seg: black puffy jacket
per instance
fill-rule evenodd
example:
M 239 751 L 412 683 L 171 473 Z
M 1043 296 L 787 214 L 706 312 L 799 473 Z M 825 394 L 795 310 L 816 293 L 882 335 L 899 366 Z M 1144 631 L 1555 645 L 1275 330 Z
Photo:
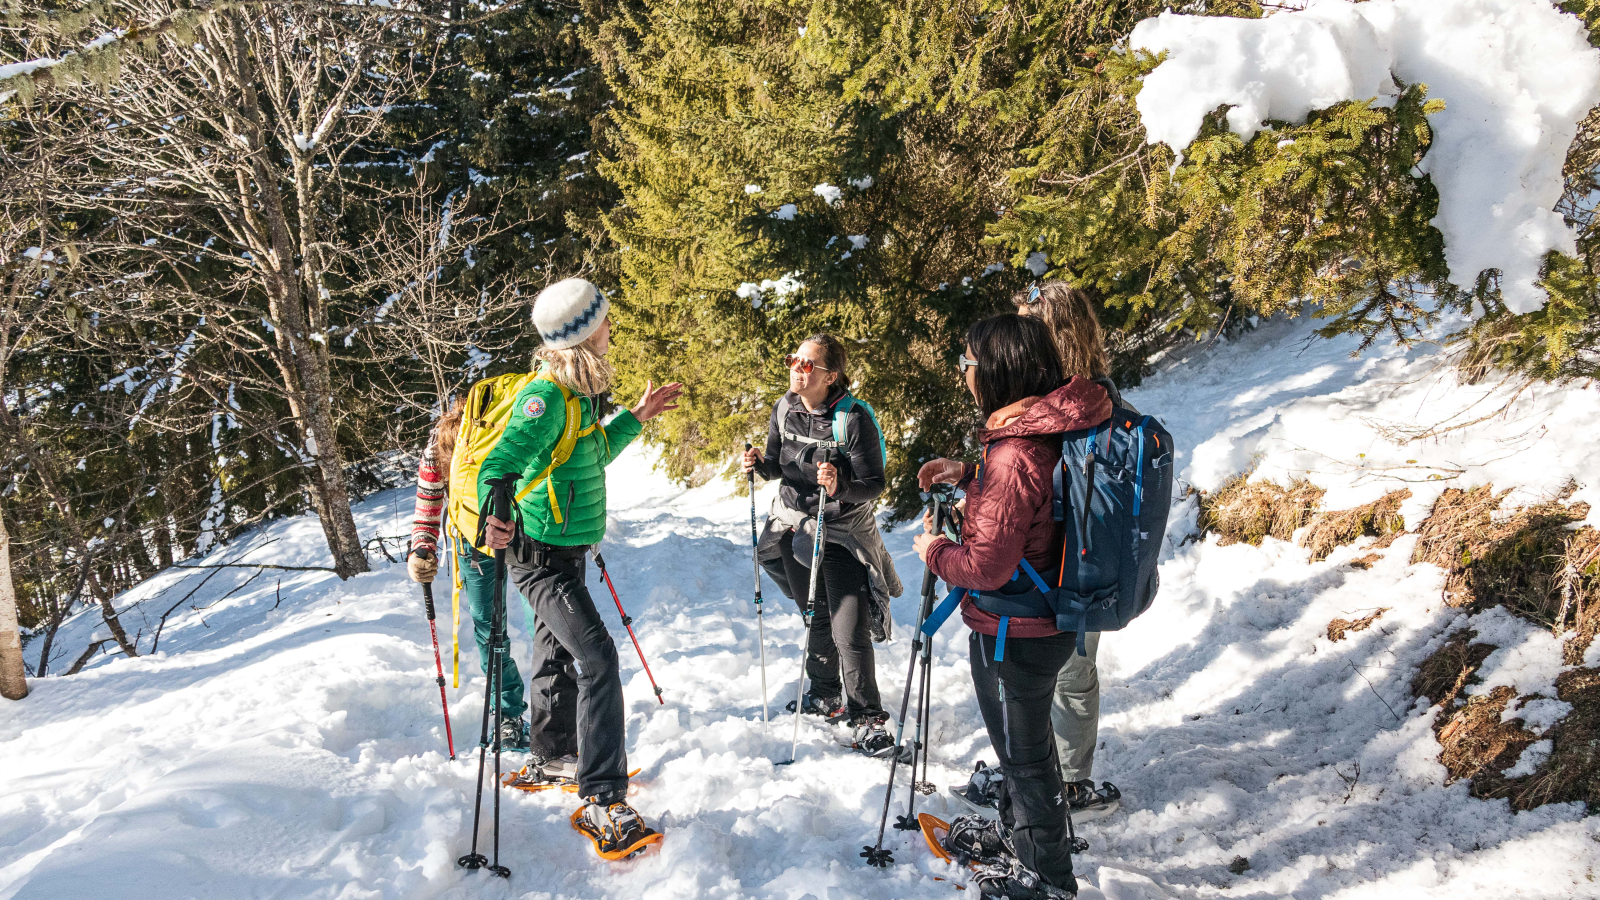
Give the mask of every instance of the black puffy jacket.
M 808 411 L 798 395 L 790 391 L 774 408 L 762 457 L 754 469 L 765 480 L 781 479 L 780 500 L 788 508 L 815 516 L 819 489 L 816 477 L 818 445 L 786 436 L 784 432 L 821 441 L 833 441 L 834 409 L 848 393 L 843 387 L 835 386 L 823 404 L 814 411 Z M 827 503 L 826 514 L 831 517 L 839 515 L 841 507 L 873 503 L 885 489 L 886 479 L 880 434 L 870 414 L 859 404 L 847 412 L 843 446 L 833 453 L 832 462 L 839 471 L 839 488 Z M 787 422 L 778 422 L 779 411 L 788 406 Z

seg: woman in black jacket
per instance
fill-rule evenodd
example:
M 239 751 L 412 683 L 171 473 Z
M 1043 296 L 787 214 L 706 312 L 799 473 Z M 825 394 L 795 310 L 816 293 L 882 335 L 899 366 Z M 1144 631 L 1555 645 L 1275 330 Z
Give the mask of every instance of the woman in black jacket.
M 876 680 L 873 641 L 888 639 L 888 598 L 900 595 L 901 587 L 877 527 L 873 506 L 886 485 L 882 438 L 870 409 L 849 395 L 845 347 L 831 335 L 819 334 L 807 339 L 787 358 L 791 390 L 774 406 L 764 448 L 745 451 L 742 469 L 782 482 L 757 551 L 764 569 L 804 613 L 807 604 L 801 599 L 809 583 L 818 497 L 825 491 L 826 535 L 816 593 L 810 604 L 812 615 L 806 671 L 812 684 L 802 701 L 802 711 L 834 720 L 847 718 L 856 728 L 855 748 L 875 756 L 891 752 L 894 741 L 883 726 L 887 719 Z

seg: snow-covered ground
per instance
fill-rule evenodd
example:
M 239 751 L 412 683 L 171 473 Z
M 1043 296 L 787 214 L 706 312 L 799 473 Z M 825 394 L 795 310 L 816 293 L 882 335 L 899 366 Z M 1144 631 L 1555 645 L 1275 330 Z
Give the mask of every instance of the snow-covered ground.
M 653 473 L 646 453 L 632 449 L 613 467 L 607 561 L 667 701 L 658 706 L 600 582 L 589 581 L 618 638 L 628 700 L 630 765 L 642 768 L 632 800 L 668 837 L 657 851 L 620 865 L 598 860 L 567 824 L 572 794 L 505 795 L 501 850 L 510 882 L 453 866 L 469 843 L 482 679 L 470 644 L 462 655 L 463 686 L 449 691 L 459 760 L 448 762 L 420 593 L 393 564 L 341 584 L 329 573 L 243 568 L 164 572 L 118 602 L 145 649 L 162 613 L 194 590 L 168 617 L 158 654 L 132 660 L 104 655 L 75 677 L 34 679 L 30 699 L 0 708 L 0 900 L 14 898 L 768 898 L 829 900 L 952 897 L 961 875 L 933 859 L 917 835 L 889 831 L 896 866 L 873 870 L 857 856 L 876 830 L 887 766 L 838 747 L 843 733 L 805 722 L 797 764 L 785 767 L 793 719 L 776 711 L 794 694 L 800 628 L 792 607 L 767 582 L 766 653 L 773 722 L 762 727 L 747 506 L 724 481 L 686 490 Z M 1461 618 L 1440 604 L 1441 571 L 1407 564 L 1414 537 L 1400 539 L 1367 571 L 1345 565 L 1361 545 L 1308 565 L 1304 549 L 1269 539 L 1263 547 L 1185 541 L 1195 519 L 1193 499 L 1175 509 L 1156 607 L 1101 645 L 1104 720 L 1095 774 L 1124 789 L 1123 811 L 1082 828 L 1092 848 L 1077 862 L 1086 897 L 1596 897 L 1600 822 L 1572 803 L 1511 815 L 1506 803 L 1470 799 L 1464 782 L 1446 787 L 1425 703 L 1408 698 L 1413 670 Z M 1381 349 L 1352 360 L 1353 341 L 1310 342 L 1307 322 L 1277 322 L 1151 379 L 1128 399 L 1164 420 L 1180 444 L 1182 481 L 1208 488 L 1256 461 L 1263 477 L 1310 474 L 1339 509 L 1405 483 L 1418 493 L 1405 513 L 1414 528 L 1439 488 L 1492 481 L 1534 497 L 1572 478 L 1592 489 L 1600 458 L 1590 436 L 1600 415 L 1596 392 L 1540 388 L 1471 432 L 1398 446 L 1377 435 L 1493 411 L 1506 395 L 1453 387 L 1430 347 Z M 933 781 L 960 782 L 977 759 L 993 760 L 970 689 L 960 623 L 953 619 L 936 643 Z M 320 527 L 306 517 L 276 523 L 213 554 L 209 560 L 325 565 Z M 909 592 L 894 604 L 899 640 L 878 649 L 886 705 L 899 705 L 921 574 L 905 528 L 888 537 Z M 1524 691 L 1553 677 L 1551 666 L 1528 663 L 1548 637 L 1511 619 L 1494 627 L 1514 648 L 1488 660 L 1483 670 Z M 405 532 L 409 492 L 389 491 L 357 509 L 363 536 Z M 57 645 L 69 660 L 87 644 L 98 621 L 88 612 L 64 626 Z M 1373 628 L 1330 644 L 1326 623 L 1390 606 Z M 514 653 L 528 658 L 522 619 L 513 604 Z M 929 810 L 953 815 L 937 795 Z

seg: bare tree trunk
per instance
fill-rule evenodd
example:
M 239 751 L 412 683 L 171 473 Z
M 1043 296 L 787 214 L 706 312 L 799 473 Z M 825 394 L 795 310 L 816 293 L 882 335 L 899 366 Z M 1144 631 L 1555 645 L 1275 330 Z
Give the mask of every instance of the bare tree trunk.
M 95 596 L 102 611 L 103 618 L 117 643 L 128 657 L 138 657 L 137 648 L 132 644 L 121 624 L 113 605 L 114 588 L 106 585 L 92 573 L 88 587 Z
M 42 678 L 48 673 L 50 657 L 56 637 L 68 611 L 68 607 L 62 603 L 62 598 L 55 591 L 54 583 L 50 582 L 49 587 L 51 594 L 50 618 L 46 625 L 44 637 L 41 642 L 38 665 L 34 676 Z
M 164 570 L 172 566 L 174 562 L 172 539 L 168 516 L 164 515 L 157 519 L 154 525 L 154 538 L 157 550 L 157 560 L 158 570 Z M 166 507 L 163 503 L 162 508 L 164 512 Z
M 9 536 L 0 516 L 0 697 L 12 700 L 21 700 L 28 695 L 20 633 L 16 596 L 12 579 L 9 552 Z

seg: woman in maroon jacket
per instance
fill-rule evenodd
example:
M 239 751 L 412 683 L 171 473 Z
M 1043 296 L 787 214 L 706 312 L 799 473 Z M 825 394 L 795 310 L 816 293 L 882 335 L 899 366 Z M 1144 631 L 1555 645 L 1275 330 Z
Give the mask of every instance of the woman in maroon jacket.
M 983 459 L 977 466 L 940 458 L 923 465 L 918 478 L 924 487 L 936 482 L 956 483 L 968 496 L 962 544 L 928 532 L 915 538 L 914 549 L 938 578 L 973 591 L 997 591 L 1010 583 L 1024 558 L 1041 574 L 1059 571 L 1061 534 L 1052 514 L 1052 474 L 1060 458 L 1060 433 L 1092 427 L 1108 419 L 1113 405 L 1104 387 L 1080 376 L 1064 382 L 1049 328 L 1038 320 L 1009 314 L 982 320 L 970 328 L 960 366 L 968 387 L 987 421 L 977 432 Z M 971 630 L 969 653 L 976 694 L 1004 778 L 1000 802 L 1001 819 L 1019 864 L 989 866 L 975 878 L 984 894 L 1018 897 L 1071 896 L 1076 894 L 1060 769 L 1050 721 L 1057 674 L 1074 651 L 1075 634 L 1057 630 L 1054 617 L 1009 616 L 1002 639 L 1000 617 L 977 607 L 969 594 L 962 602 L 962 617 Z

